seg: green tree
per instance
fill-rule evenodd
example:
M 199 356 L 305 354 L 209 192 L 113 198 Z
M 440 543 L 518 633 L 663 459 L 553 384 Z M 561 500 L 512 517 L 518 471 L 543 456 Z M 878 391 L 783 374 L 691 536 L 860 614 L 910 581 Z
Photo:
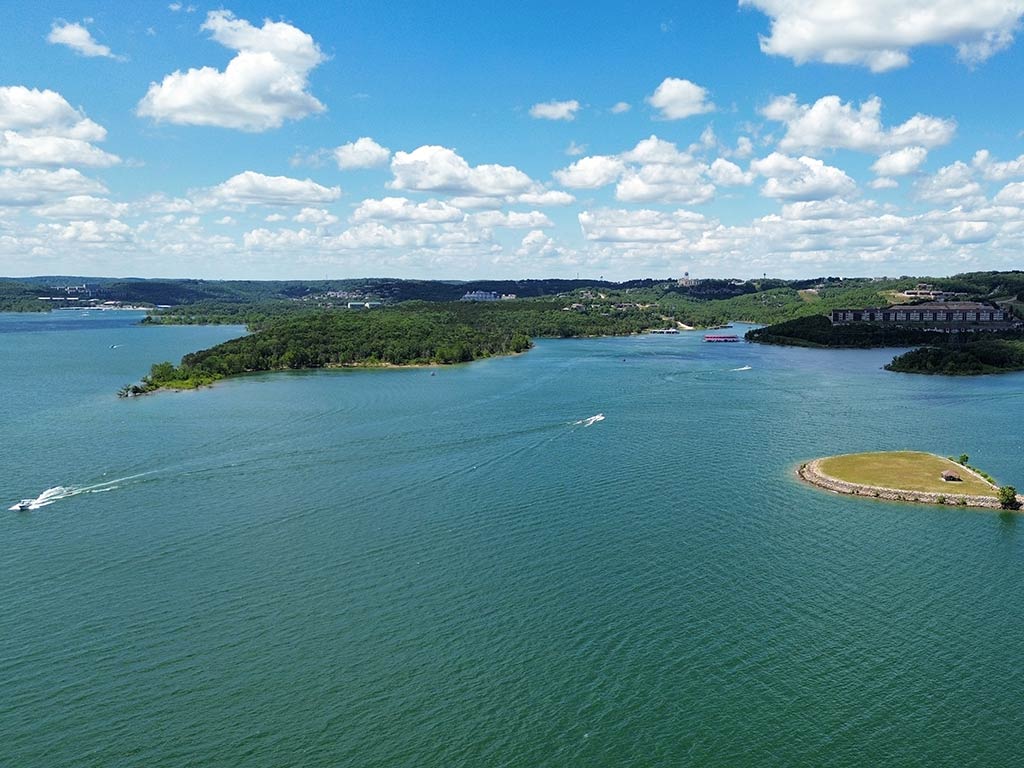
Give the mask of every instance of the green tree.
M 1015 486 L 1003 486 L 998 489 L 997 495 L 1001 508 L 1006 509 L 1017 509 L 1020 505 L 1017 499 L 1017 492 Z
M 174 366 L 171 362 L 166 361 L 152 366 L 149 378 L 153 383 L 157 384 L 174 379 L 177 372 Z
M 966 466 L 969 460 L 969 454 L 964 453 L 959 456 L 957 461 L 962 465 Z

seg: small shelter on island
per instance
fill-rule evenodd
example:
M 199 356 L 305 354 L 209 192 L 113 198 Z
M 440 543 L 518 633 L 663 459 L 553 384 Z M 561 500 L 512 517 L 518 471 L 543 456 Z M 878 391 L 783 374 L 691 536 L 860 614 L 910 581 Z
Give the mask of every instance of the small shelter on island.
M 951 482 L 958 482 L 963 480 L 956 472 L 947 469 L 943 471 L 941 476 L 944 481 Z

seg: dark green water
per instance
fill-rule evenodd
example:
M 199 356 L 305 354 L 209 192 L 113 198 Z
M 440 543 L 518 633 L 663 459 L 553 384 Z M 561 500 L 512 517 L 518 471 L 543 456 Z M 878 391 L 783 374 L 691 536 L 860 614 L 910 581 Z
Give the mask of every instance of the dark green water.
M 0 766 L 62 766 L 1017 766 L 1024 762 L 1024 516 L 882 503 L 828 495 L 795 482 L 791 469 L 803 458 L 856 450 L 912 448 L 946 455 L 964 453 L 1002 482 L 1024 486 L 1024 375 L 952 380 L 881 372 L 892 351 L 835 352 L 700 343 L 700 335 L 541 342 L 529 354 L 453 368 L 269 375 L 228 382 L 203 391 L 119 401 L 113 392 L 157 362 L 238 334 L 235 328 L 137 328 L 128 314 L 45 316 L 0 315 L 0 487 L 6 506 L 60 485 L 70 494 L 34 511 L 0 515 Z M 573 423 L 600 412 L 607 418 L 588 427 Z

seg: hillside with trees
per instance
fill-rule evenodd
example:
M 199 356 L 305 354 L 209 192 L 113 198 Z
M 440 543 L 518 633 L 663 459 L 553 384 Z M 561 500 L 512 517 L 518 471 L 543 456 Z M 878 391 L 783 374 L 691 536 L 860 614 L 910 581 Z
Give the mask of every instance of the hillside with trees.
M 121 395 L 140 394 L 162 388 L 193 388 L 231 376 L 260 371 L 338 367 L 368 367 L 458 363 L 526 351 L 535 337 L 567 338 L 584 336 L 623 335 L 667 325 L 664 319 L 651 311 L 631 310 L 614 313 L 565 311 L 562 302 L 529 302 L 451 303 L 410 302 L 394 308 L 360 311 L 338 310 L 308 312 L 266 320 L 251 334 L 205 350 L 185 355 L 177 367 L 168 361 L 155 365 L 141 383 L 122 388 Z
M 45 302 L 39 301 L 38 296 L 44 295 L 45 289 L 41 286 L 14 280 L 0 280 L 0 311 L 9 312 L 46 312 L 49 308 Z
M 896 357 L 884 368 L 895 372 L 953 376 L 994 374 L 1024 370 L 1024 341 L 1001 339 L 978 339 L 955 345 L 921 347 Z
M 913 346 L 923 344 L 941 345 L 947 343 L 949 335 L 945 333 L 902 328 L 865 323 L 833 326 L 829 318 L 821 314 L 786 321 L 747 332 L 746 337 L 749 341 L 778 345 L 834 348 L 863 348 Z

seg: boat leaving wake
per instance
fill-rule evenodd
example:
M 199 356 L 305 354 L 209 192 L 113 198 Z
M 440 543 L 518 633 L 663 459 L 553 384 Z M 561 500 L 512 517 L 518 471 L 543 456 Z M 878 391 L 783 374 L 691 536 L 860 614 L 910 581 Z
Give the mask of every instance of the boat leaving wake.
M 33 511 L 50 505 L 58 501 L 83 494 L 108 492 L 120 488 L 122 483 L 151 473 L 140 474 L 83 487 L 69 486 L 57 486 L 47 489 L 34 499 L 26 499 L 8 508 L 11 511 Z
M 747 371 L 752 369 L 752 367 L 748 365 L 740 367 L 729 370 L 736 372 L 743 371 Z
M 577 421 L 573 423 L 575 425 L 590 426 L 597 422 L 605 420 L 605 416 L 601 413 L 595 415 L 588 418 Z

